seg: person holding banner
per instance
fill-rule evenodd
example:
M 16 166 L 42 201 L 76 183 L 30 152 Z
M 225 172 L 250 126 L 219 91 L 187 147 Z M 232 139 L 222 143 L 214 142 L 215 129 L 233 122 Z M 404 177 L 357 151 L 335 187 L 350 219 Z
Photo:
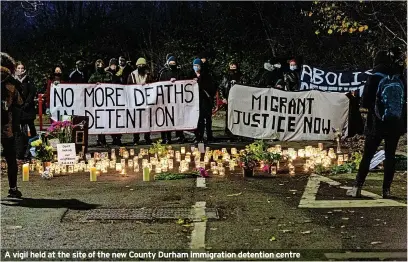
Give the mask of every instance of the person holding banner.
M 229 137 L 230 137 L 234 136 L 228 128 L 228 99 L 229 93 L 232 87 L 236 84 L 245 84 L 243 78 L 243 76 L 239 69 L 238 64 L 237 62 L 233 61 L 232 60 L 229 64 L 229 68 L 227 73 L 224 77 L 222 82 L 221 89 L 223 98 L 223 102 L 226 106 L 225 127 L 225 135 Z
M 129 64 L 127 62 L 124 56 L 120 56 L 119 59 L 119 65 L 118 70 L 116 74 L 120 79 L 121 84 L 127 84 L 127 81 L 128 77 L 133 70 L 132 66 Z
M 65 82 L 64 81 L 62 75 L 62 70 L 60 66 L 56 66 L 54 69 L 54 70 L 51 75 L 47 81 L 46 88 L 46 105 L 47 111 L 49 111 L 50 105 L 50 103 L 51 85 L 56 82 L 61 83 Z
M 284 74 L 285 90 L 290 91 L 295 91 L 299 90 L 300 80 L 300 76 L 299 69 L 297 63 L 295 59 L 293 59 L 289 61 L 289 69 L 290 71 Z
M 102 83 L 112 83 L 113 78 L 112 73 L 105 71 L 105 65 L 102 59 L 98 59 L 95 63 L 95 73 L 91 75 L 88 82 L 97 84 Z M 106 138 L 105 135 L 99 134 L 98 136 L 97 145 L 100 146 L 107 146 Z M 111 135 L 115 142 L 115 135 Z
M 184 80 L 185 78 L 182 72 L 178 67 L 176 59 L 174 56 L 170 56 L 167 60 L 167 62 L 168 66 L 162 70 L 158 81 L 169 81 L 174 82 L 177 80 Z M 171 131 L 161 132 L 161 137 L 164 144 L 170 144 L 171 142 Z M 183 131 L 176 131 L 177 143 L 183 143 L 185 140 L 185 135 L 184 137 Z
M 132 84 L 145 85 L 145 84 L 152 83 L 152 77 L 148 68 L 147 65 L 146 59 L 141 57 L 137 60 L 136 65 L 137 69 L 132 72 L 129 76 L 127 82 L 128 84 Z M 146 133 L 145 132 L 144 137 L 146 144 L 150 144 L 153 142 L 152 141 L 150 137 L 150 133 Z M 133 142 L 136 146 L 138 144 L 140 139 L 140 135 L 138 134 L 134 134 Z
M 84 62 L 85 61 L 79 60 L 76 63 L 76 68 L 69 76 L 69 82 L 72 83 L 87 83 L 88 81 L 88 77 L 85 71 L 85 67 Z
M 213 101 L 216 91 L 216 89 L 211 76 L 207 70 L 202 71 L 201 69 L 202 63 L 201 59 L 196 58 L 193 62 L 193 67 L 199 87 L 199 118 L 196 133 L 196 137 L 193 143 L 198 143 L 203 142 L 205 129 L 207 133 L 207 142 L 213 141 L 212 126 L 212 111 Z
M 361 197 L 361 191 L 369 171 L 370 164 L 382 140 L 385 139 L 385 154 L 384 169 L 383 192 L 383 198 L 391 198 L 390 189 L 393 179 L 395 171 L 395 154 L 400 136 L 408 130 L 405 123 L 406 115 L 406 105 L 407 97 L 406 82 L 399 81 L 401 79 L 392 80 L 398 73 L 393 66 L 390 57 L 386 51 L 379 51 L 376 55 L 374 62 L 374 68 L 364 87 L 362 106 L 363 111 L 368 114 L 366 124 L 365 135 L 366 135 L 363 155 L 355 181 L 353 188 L 347 191 L 347 195 L 354 197 Z M 382 83 L 386 80 L 389 81 L 387 87 L 390 91 L 384 96 L 385 89 L 382 89 L 382 93 L 378 92 L 379 87 L 384 87 Z M 387 110 L 383 110 L 384 106 Z

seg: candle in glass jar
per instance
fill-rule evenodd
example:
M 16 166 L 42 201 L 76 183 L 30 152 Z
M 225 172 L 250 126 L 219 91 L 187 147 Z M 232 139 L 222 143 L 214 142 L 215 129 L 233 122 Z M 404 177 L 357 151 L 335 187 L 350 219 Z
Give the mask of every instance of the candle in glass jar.
M 221 176 L 225 176 L 225 167 L 219 167 L 219 175 Z
M 190 156 L 186 155 L 185 157 L 185 161 L 189 163 L 191 162 L 191 160 Z
M 349 158 L 348 154 L 344 154 L 344 157 L 343 155 L 344 162 L 348 162 Z
M 318 148 L 321 152 L 324 148 L 323 145 L 323 143 L 318 143 Z
M 140 168 L 139 169 L 139 164 L 137 163 L 135 163 L 133 168 L 134 172 L 139 172 Z
M 174 166 L 173 165 L 173 160 L 171 159 L 169 160 L 168 161 L 168 167 L 171 171 L 172 170 Z
M 91 167 L 90 170 L 90 181 L 94 182 L 97 181 L 96 167 Z
M 294 175 L 295 173 L 295 167 L 292 165 L 290 165 L 289 168 L 289 173 L 290 175 Z
M 185 148 L 186 147 L 181 147 L 180 152 L 181 154 L 185 154 L 186 153 Z
M 123 153 L 123 157 L 124 159 L 128 159 L 129 157 L 129 152 L 128 151 L 124 151 Z
M 282 148 L 281 145 L 276 145 L 275 148 L 277 152 L 281 152 Z
M 150 181 L 150 169 L 148 167 L 144 167 L 146 168 L 143 168 L 143 181 L 146 182 Z
M 116 161 L 115 160 L 111 160 L 109 163 L 109 167 L 110 169 L 114 169 L 115 167 Z
M 132 156 L 132 158 L 135 154 L 135 153 L 134 149 L 130 149 L 129 152 L 130 156 Z
M 272 175 L 276 175 L 277 171 L 277 166 L 275 165 L 271 165 L 270 167 L 270 171 Z
M 23 181 L 29 181 L 29 164 L 23 164 L 22 174 L 23 176 Z
M 160 166 L 156 166 L 155 171 L 155 173 L 159 174 L 159 173 L 163 172 L 162 171 Z
M 191 146 L 190 151 L 191 152 L 195 152 L 195 146 Z
M 68 168 L 68 173 L 74 173 L 74 166 L 73 165 L 69 165 Z
M 231 148 L 231 153 L 232 155 L 236 155 L 237 153 L 237 149 L 235 148 Z
M 116 163 L 116 171 L 121 171 L 122 170 L 122 166 L 121 163 Z
M 125 159 L 121 159 L 121 167 L 124 168 L 126 167 L 126 160 Z
M 129 159 L 128 162 L 128 167 L 131 168 L 132 168 L 134 163 L 133 164 L 133 160 Z

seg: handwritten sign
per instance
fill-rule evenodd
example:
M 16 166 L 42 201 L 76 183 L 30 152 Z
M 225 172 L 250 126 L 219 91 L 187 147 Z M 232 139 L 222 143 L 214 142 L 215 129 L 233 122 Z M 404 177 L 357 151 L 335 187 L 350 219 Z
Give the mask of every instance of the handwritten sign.
M 53 151 L 57 151 L 57 146 L 60 142 L 59 139 L 55 138 L 56 139 L 49 139 L 48 141 L 49 147 L 50 145 L 53 149 Z
M 62 144 L 57 144 L 57 149 L 58 163 L 64 165 L 74 165 L 76 162 L 76 154 L 75 143 L 64 143 Z

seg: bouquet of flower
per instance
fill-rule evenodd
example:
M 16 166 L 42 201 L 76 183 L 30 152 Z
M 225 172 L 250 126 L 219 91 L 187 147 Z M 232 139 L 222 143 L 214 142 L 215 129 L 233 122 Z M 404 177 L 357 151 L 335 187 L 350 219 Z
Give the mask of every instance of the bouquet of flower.
M 162 140 L 160 139 L 155 143 L 153 143 L 151 147 L 149 149 L 149 153 L 153 155 L 156 154 L 158 154 L 160 156 L 167 154 L 167 150 L 166 146 L 161 144 L 162 142 Z
M 241 153 L 239 157 L 240 166 L 246 169 L 252 169 L 256 167 L 258 162 L 256 155 L 250 152 L 243 152 L 245 153 Z
M 65 121 L 57 121 L 53 122 L 49 128 L 47 129 L 48 133 L 47 132 L 47 137 L 53 138 L 57 138 L 58 139 L 60 143 L 71 143 L 72 141 L 72 133 L 74 126 L 71 121 L 67 120 Z
M 30 151 L 34 158 L 35 157 L 37 159 L 42 161 L 43 162 L 49 162 L 53 160 L 53 148 L 50 146 L 45 145 L 41 139 L 41 138 L 37 140 L 31 142 L 31 145 L 32 147 Z

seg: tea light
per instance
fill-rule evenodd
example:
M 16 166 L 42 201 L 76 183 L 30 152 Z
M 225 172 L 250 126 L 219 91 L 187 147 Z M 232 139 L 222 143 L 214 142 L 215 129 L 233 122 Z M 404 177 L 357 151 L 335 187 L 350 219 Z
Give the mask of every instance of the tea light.
M 116 160 L 116 154 L 114 152 L 112 155 L 111 153 L 111 158 L 112 160 Z
M 309 172 L 309 165 L 305 164 L 303 168 L 305 172 Z
M 67 173 L 67 165 L 63 165 L 61 170 L 63 174 L 64 173 Z
M 323 145 L 323 143 L 318 143 L 318 148 L 321 152 L 324 148 Z
M 225 168 L 224 167 L 220 167 L 219 170 L 219 175 L 221 176 L 225 176 Z
M 139 169 L 139 164 L 137 163 L 135 163 L 133 168 L 134 172 L 139 172 L 140 168 Z
M 167 166 L 163 166 L 162 168 L 162 172 L 167 172 L 168 171 L 168 167 Z
M 210 147 L 206 147 L 205 153 L 206 152 L 210 152 Z
M 190 156 L 186 155 L 185 157 L 185 161 L 189 163 L 191 162 L 191 160 Z
M 216 168 L 212 169 L 212 173 L 216 175 L 217 173 L 218 175 L 218 170 L 219 169 Z
M 121 171 L 122 170 L 122 166 L 121 163 L 116 163 L 116 171 Z
M 215 162 L 211 162 L 210 165 L 212 170 L 215 169 L 216 165 L 216 163 Z
M 237 149 L 235 148 L 231 148 L 231 154 L 233 155 L 237 155 Z
M 135 154 L 135 153 L 134 149 L 130 149 L 129 152 L 130 156 L 132 156 L 132 158 Z
M 195 146 L 191 146 L 191 150 L 189 151 L 194 152 L 195 152 L 195 148 L 196 150 Z
M 60 174 L 61 172 L 61 170 L 59 166 L 56 166 L 55 171 L 54 169 L 55 174 Z
M 181 154 L 185 154 L 186 153 L 185 148 L 186 147 L 181 147 L 180 152 Z
M 23 178 L 23 181 L 29 181 L 29 164 L 23 164 L 22 174 Z
M 299 149 L 298 151 L 298 155 L 300 158 L 304 158 L 305 156 L 305 150 L 303 149 Z
M 157 166 L 155 169 L 155 173 L 159 174 L 160 172 L 161 174 L 162 170 L 160 166 Z
M 344 162 L 348 162 L 349 158 L 348 154 L 344 154 L 343 156 Z
M 91 167 L 90 170 L 90 181 L 94 182 L 97 181 L 96 167 Z
M 74 173 L 74 166 L 73 165 L 69 165 L 68 168 L 68 173 Z
M 134 163 L 133 164 L 133 160 L 128 160 L 128 167 L 131 168 L 132 168 Z
M 232 171 L 236 170 L 235 169 L 235 166 L 230 164 L 229 166 L 229 170 Z
M 126 160 L 125 159 L 121 159 L 121 166 L 122 168 L 126 167 Z
M 271 173 L 272 175 L 276 175 L 277 173 L 277 166 L 273 165 L 271 167 Z
M 94 153 L 94 158 L 95 160 L 99 160 L 100 154 L 97 152 Z
M 173 168 L 173 160 L 172 159 L 168 161 L 168 167 L 171 171 Z
M 128 151 L 124 151 L 123 153 L 123 157 L 124 159 L 128 159 L 129 157 L 129 152 Z
M 119 151 L 119 155 L 122 156 L 123 156 L 123 152 L 124 152 L 126 148 L 124 147 L 120 147 Z
M 109 167 L 110 169 L 114 169 L 116 164 L 116 161 L 115 160 L 111 160 L 109 163 Z

